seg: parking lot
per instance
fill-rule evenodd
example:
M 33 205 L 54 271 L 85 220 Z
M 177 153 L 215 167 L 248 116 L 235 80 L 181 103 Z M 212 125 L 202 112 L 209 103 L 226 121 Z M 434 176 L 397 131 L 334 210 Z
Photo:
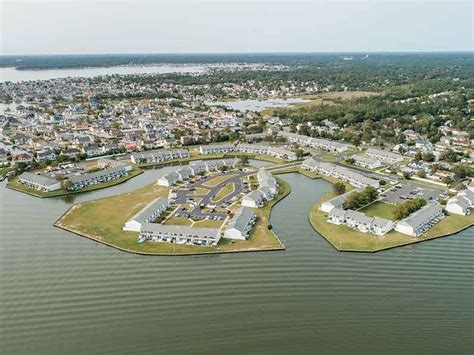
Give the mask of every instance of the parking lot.
M 407 181 L 399 184 L 382 194 L 381 195 L 383 201 L 388 203 L 395 204 L 400 204 L 410 199 L 419 198 L 424 198 L 427 202 L 439 200 L 439 199 L 444 197 L 445 192 L 441 190 L 433 188 L 428 187 L 425 185 L 423 185 L 412 182 Z
M 243 178 L 247 176 L 255 173 L 255 171 L 243 171 L 236 170 L 226 173 L 220 173 L 202 177 L 197 177 L 186 184 L 176 189 L 173 195 L 174 203 L 180 205 L 189 205 L 192 209 L 180 208 L 174 214 L 173 216 L 191 218 L 196 221 L 204 219 L 219 220 L 224 220 L 228 214 L 223 210 L 236 201 L 244 193 L 250 191 L 248 186 Z M 223 187 L 230 183 L 234 183 L 235 190 L 218 202 L 212 202 L 213 198 Z M 208 181 L 227 174 L 234 175 L 214 186 L 203 185 Z M 205 195 L 195 195 L 195 189 L 205 189 L 210 191 Z

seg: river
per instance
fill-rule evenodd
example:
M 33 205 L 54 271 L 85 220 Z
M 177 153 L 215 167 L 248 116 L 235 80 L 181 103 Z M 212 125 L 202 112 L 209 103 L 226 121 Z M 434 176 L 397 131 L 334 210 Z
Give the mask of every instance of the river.
M 474 314 L 473 309 L 474 240 L 471 229 L 454 236 L 374 254 L 338 253 L 310 227 L 307 217 L 310 208 L 331 186 L 322 180 L 311 180 L 299 174 L 281 175 L 292 186 L 292 193 L 273 208 L 271 219 L 274 230 L 287 247 L 287 251 L 184 257 L 147 257 L 127 254 L 58 229 L 51 226 L 74 201 L 62 198 L 40 199 L 0 187 L 0 353 L 9 354 L 287 354 L 471 354 L 474 344 L 472 335 Z M 164 170 L 151 170 L 123 184 L 107 189 L 75 196 L 75 201 L 80 202 L 129 191 L 154 181 Z
M 12 67 L 6 67 L 0 68 L 0 82 L 10 81 L 14 82 L 40 80 L 46 80 L 59 78 L 76 77 L 85 77 L 89 78 L 98 76 L 118 74 L 120 75 L 133 74 L 146 74 L 153 73 L 157 74 L 176 73 L 198 73 L 206 70 L 206 66 L 190 65 L 177 66 L 175 65 L 159 65 L 153 66 L 121 66 L 105 67 L 62 69 L 30 70 L 18 70 Z

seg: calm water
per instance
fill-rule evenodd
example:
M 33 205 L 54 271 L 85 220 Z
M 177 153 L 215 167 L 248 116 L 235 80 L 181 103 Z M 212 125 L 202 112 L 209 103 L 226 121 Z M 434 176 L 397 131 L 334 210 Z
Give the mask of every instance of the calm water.
M 286 107 L 295 104 L 308 102 L 311 100 L 307 100 L 299 98 L 289 98 L 287 99 L 279 99 L 257 100 L 241 100 L 209 103 L 212 105 L 221 105 L 229 107 L 238 110 L 245 111 L 247 110 L 260 112 L 267 108 Z
M 104 75 L 121 74 L 119 75 L 132 74 L 138 74 L 155 73 L 159 74 L 172 73 L 197 73 L 205 70 L 204 66 L 183 66 L 161 65 L 159 66 L 119 66 L 104 68 L 86 68 L 64 69 L 30 70 L 17 70 L 11 67 L 0 68 L 0 82 L 8 81 L 15 82 L 35 80 L 46 80 L 58 78 L 77 77 L 92 77 Z
M 473 310 L 474 238 L 472 229 L 456 236 L 372 255 L 338 253 L 310 227 L 306 217 L 310 207 L 330 186 L 323 181 L 313 181 L 301 175 L 291 174 L 282 176 L 292 185 L 293 192 L 273 209 L 271 223 L 287 247 L 286 252 L 273 252 L 191 257 L 144 257 L 123 253 L 54 228 L 50 226 L 72 203 L 63 199 L 42 200 L 0 188 L 0 353 L 8 354 L 257 354 L 473 354 Z M 116 187 L 75 197 L 77 202 L 93 199 L 137 188 L 154 180 L 163 170 L 149 170 L 144 174 Z

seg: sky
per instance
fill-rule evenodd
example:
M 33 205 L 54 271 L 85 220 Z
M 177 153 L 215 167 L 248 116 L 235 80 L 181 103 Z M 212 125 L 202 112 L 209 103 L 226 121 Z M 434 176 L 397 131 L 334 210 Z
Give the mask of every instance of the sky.
M 0 0 L 0 54 L 81 54 L 122 53 L 188 53 L 269 52 L 368 52 L 391 51 L 474 51 L 473 41 L 474 25 L 473 21 L 474 1 L 411 1 L 407 0 L 391 1 L 362 1 L 358 0 L 334 1 L 230 1 L 226 0 L 210 2 L 198 1 L 114 1 L 110 0 L 88 1 L 66 0 L 60 1 L 26 0 Z

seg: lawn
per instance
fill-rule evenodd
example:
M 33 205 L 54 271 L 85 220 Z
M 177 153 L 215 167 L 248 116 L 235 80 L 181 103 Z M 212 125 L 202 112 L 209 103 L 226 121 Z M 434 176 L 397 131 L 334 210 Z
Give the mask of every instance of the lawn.
M 194 195 L 206 195 L 208 194 L 210 190 L 202 188 L 196 188 L 194 192 Z
M 360 212 L 362 212 L 369 216 L 374 217 L 380 217 L 388 219 L 393 221 L 394 219 L 393 213 L 396 207 L 396 206 L 379 201 L 375 201 L 375 202 L 367 206 L 360 210 Z
M 327 214 L 318 210 L 321 203 L 335 196 L 332 191 L 323 196 L 321 200 L 312 207 L 309 216 L 310 223 L 317 232 L 340 251 L 374 252 L 436 238 L 456 233 L 474 224 L 474 214 L 467 216 L 450 215 L 437 224 L 430 230 L 418 238 L 392 231 L 383 236 L 379 236 L 372 234 L 359 232 L 343 225 L 334 225 L 326 221 Z
M 323 161 L 329 162 L 334 161 L 336 160 L 336 156 L 332 155 L 324 155 L 323 157 L 322 155 L 320 159 Z
M 322 177 L 321 175 L 315 172 L 309 171 L 302 168 L 298 165 L 296 166 L 292 166 L 285 168 L 277 170 L 272 171 L 272 174 L 275 175 L 291 173 L 299 173 L 313 179 L 323 178 Z
M 213 202 L 218 202 L 226 197 L 230 194 L 235 191 L 235 183 L 231 182 L 233 183 L 228 183 L 222 187 L 212 199 Z
M 225 221 L 217 220 L 209 220 L 203 219 L 205 220 L 198 221 L 192 224 L 193 227 L 208 228 L 221 228 L 224 222 Z
M 143 254 L 166 255 L 195 254 L 269 250 L 281 250 L 285 248 L 275 235 L 267 228 L 272 206 L 284 197 L 290 192 L 289 184 L 278 178 L 281 190 L 278 196 L 265 207 L 256 211 L 259 218 L 252 234 L 248 241 L 233 241 L 224 239 L 215 247 L 207 247 L 157 242 L 146 242 L 141 244 L 137 243 L 138 233 L 134 232 L 125 232 L 121 229 L 126 221 L 157 197 L 168 197 L 169 188 L 152 184 L 137 190 L 123 194 L 73 205 L 55 224 L 55 226 L 91 239 L 125 251 Z M 201 222 L 202 226 L 207 224 Z
M 163 222 L 164 225 L 180 225 L 187 226 L 192 225 L 193 222 L 189 219 L 184 217 L 170 217 Z
M 226 180 L 231 178 L 232 177 L 237 176 L 237 174 L 226 174 L 224 175 L 218 176 L 209 180 L 202 184 L 205 186 L 212 187 L 213 187 L 218 185 Z
M 29 194 L 36 197 L 45 198 L 61 196 L 88 192 L 97 190 L 113 186 L 124 182 L 134 177 L 143 173 L 143 170 L 135 166 L 128 174 L 129 175 L 120 178 L 108 181 L 107 182 L 89 186 L 80 190 L 74 191 L 68 191 L 61 189 L 55 191 L 47 192 L 43 192 L 26 186 L 18 182 L 18 176 L 9 181 L 7 185 L 8 188 Z

